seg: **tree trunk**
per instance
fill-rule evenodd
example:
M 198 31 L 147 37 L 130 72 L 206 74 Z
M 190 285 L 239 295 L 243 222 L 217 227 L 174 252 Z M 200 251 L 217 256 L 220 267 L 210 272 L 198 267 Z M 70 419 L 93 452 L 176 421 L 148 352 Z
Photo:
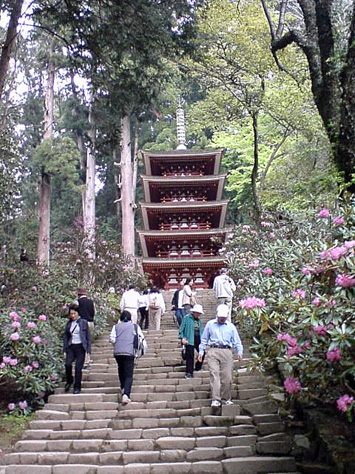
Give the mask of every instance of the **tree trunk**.
M 114 171 L 115 194 L 115 205 L 117 221 L 119 231 L 123 230 L 122 229 L 121 208 L 121 184 L 122 186 L 121 179 L 121 164 L 116 162 L 117 158 L 117 153 L 116 148 L 113 148 L 112 155 L 113 155 Z
M 20 16 L 24 0 L 18 0 L 14 2 L 13 8 L 11 12 L 10 19 L 5 40 L 2 50 L 0 60 L 0 100 L 1 100 L 5 84 L 6 76 L 8 71 L 11 55 L 12 47 L 17 35 L 17 29 Z
M 132 167 L 131 144 L 130 117 L 126 114 L 121 121 L 121 172 L 122 186 L 121 190 L 122 228 L 122 248 L 124 253 L 128 255 L 134 256 L 135 252 L 134 216 L 135 208 L 135 204 L 132 199 L 133 172 Z
M 39 209 L 39 226 L 37 252 L 37 263 L 40 265 L 48 265 L 50 260 L 50 215 L 51 193 L 51 176 L 46 171 L 43 166 L 41 175 Z M 45 97 L 44 126 L 44 140 L 51 140 L 53 132 L 53 120 L 54 98 L 54 88 L 55 72 L 53 60 L 53 53 L 54 39 L 52 38 L 50 42 L 49 49 L 48 79 Z
M 95 203 L 95 173 L 96 163 L 94 149 L 95 151 L 95 128 L 92 113 L 92 107 L 90 104 L 89 118 L 89 122 L 91 126 L 88 134 L 91 142 L 87 149 L 86 176 L 86 192 L 84 222 L 85 246 L 86 254 L 89 259 L 95 259 L 95 228 L 96 224 L 95 220 L 96 216 Z
M 258 194 L 257 187 L 257 182 L 259 163 L 259 154 L 258 149 L 259 145 L 258 122 L 258 115 L 257 111 L 252 113 L 253 135 L 254 163 L 251 176 L 252 190 L 254 205 L 254 218 L 257 226 L 260 226 L 261 211 L 261 207 Z

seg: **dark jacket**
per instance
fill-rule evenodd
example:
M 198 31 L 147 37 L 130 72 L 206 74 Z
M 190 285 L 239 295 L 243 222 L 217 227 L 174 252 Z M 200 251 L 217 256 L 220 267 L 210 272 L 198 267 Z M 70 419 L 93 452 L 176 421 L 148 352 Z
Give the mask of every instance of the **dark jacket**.
M 80 329 L 80 335 L 83 347 L 87 353 L 91 353 L 91 336 L 87 321 L 84 319 L 80 318 L 76 321 Z M 73 321 L 69 320 L 65 327 L 63 341 L 63 352 L 67 352 L 68 347 L 71 345 L 71 338 L 70 327 L 72 322 Z
M 90 322 L 94 322 L 95 310 L 93 301 L 89 298 L 85 296 L 78 298 L 78 303 L 79 307 L 78 311 L 81 318 Z

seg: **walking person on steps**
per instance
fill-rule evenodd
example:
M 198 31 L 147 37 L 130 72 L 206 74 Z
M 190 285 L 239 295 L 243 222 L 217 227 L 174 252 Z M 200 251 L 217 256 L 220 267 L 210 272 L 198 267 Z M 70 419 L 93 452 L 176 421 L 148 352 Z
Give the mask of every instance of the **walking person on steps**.
M 82 371 L 84 364 L 86 352 L 90 357 L 91 351 L 91 336 L 88 324 L 88 322 L 80 317 L 78 305 L 72 304 L 69 308 L 69 320 L 64 330 L 63 345 L 63 352 L 66 360 L 65 361 L 66 379 L 65 392 L 69 391 L 74 381 L 74 394 L 79 394 L 81 390 Z M 75 376 L 73 379 L 72 370 L 72 365 L 75 361 Z
M 185 379 L 193 378 L 194 366 L 195 364 L 195 371 L 200 371 L 202 367 L 204 356 L 200 362 L 198 359 L 194 365 L 194 356 L 195 348 L 198 352 L 201 340 L 202 326 L 200 318 L 201 314 L 204 314 L 202 306 L 196 303 L 191 310 L 191 314 L 187 314 L 182 321 L 179 332 L 179 337 L 183 345 L 186 345 L 186 372 Z
M 149 305 L 148 312 L 149 321 L 153 326 L 154 330 L 160 330 L 161 323 L 161 319 L 166 309 L 164 300 L 163 296 L 159 290 L 153 287 L 150 291 L 148 298 Z
M 127 404 L 131 402 L 130 396 L 133 378 L 135 355 L 134 342 L 135 334 L 144 341 L 146 350 L 147 346 L 144 336 L 141 329 L 138 325 L 131 322 L 131 315 L 129 311 L 122 311 L 120 318 L 121 323 L 114 325 L 110 334 L 110 341 L 114 346 L 114 357 L 117 363 L 118 369 L 118 373 L 122 396 L 122 404 Z
M 198 361 L 202 362 L 204 353 L 208 345 L 207 360 L 210 372 L 210 379 L 212 399 L 211 407 L 219 407 L 223 404 L 230 405 L 234 405 L 231 399 L 232 391 L 233 369 L 233 349 L 237 349 L 238 361 L 242 361 L 243 347 L 237 329 L 231 322 L 227 321 L 229 310 L 227 305 L 222 304 L 217 307 L 217 313 L 216 318 L 207 322 L 203 332 L 199 349 Z

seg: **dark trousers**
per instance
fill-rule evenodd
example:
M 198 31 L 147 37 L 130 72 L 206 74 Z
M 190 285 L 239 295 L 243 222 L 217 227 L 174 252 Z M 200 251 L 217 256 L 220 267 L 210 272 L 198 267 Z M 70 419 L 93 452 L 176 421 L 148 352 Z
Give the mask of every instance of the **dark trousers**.
M 149 316 L 148 309 L 144 308 L 146 307 L 142 307 L 138 310 L 140 314 L 140 320 L 139 324 L 141 328 L 147 330 L 149 327 Z M 144 328 L 143 326 L 144 324 Z
M 194 346 L 190 345 L 186 345 L 186 373 L 189 374 L 193 374 L 194 368 L 194 359 L 195 353 L 194 355 L 195 349 L 199 351 L 200 340 L 200 336 L 195 336 L 194 341 Z M 204 355 L 201 363 L 197 359 L 195 366 L 195 370 L 201 370 L 205 355 Z
M 85 357 L 85 350 L 82 344 L 73 344 L 68 347 L 66 354 L 65 371 L 66 369 L 66 381 L 68 384 L 72 384 L 74 379 L 74 389 L 81 390 L 82 370 L 84 365 Z M 75 360 L 75 376 L 73 380 L 72 372 L 72 365 Z
M 131 389 L 133 381 L 134 361 L 134 356 L 122 355 L 114 355 L 118 366 L 118 374 L 121 388 L 125 392 L 122 392 L 130 398 Z
M 181 325 L 183 317 L 185 316 L 185 313 L 183 308 L 177 308 L 175 311 L 176 320 L 177 320 L 179 326 Z

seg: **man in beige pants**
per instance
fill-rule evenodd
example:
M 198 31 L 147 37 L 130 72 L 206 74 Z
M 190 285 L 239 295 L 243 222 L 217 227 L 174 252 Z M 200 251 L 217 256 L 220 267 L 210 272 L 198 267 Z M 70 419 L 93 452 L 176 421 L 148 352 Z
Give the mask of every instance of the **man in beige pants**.
M 218 407 L 222 404 L 233 405 L 231 398 L 233 374 L 233 354 L 232 349 L 236 348 L 238 355 L 238 359 L 242 361 L 243 347 L 237 329 L 231 322 L 227 321 L 229 310 L 228 305 L 222 304 L 217 307 L 217 312 L 216 319 L 208 321 L 203 332 L 199 349 L 199 353 L 198 360 L 201 361 L 204 353 L 207 346 L 209 346 L 207 360 L 210 372 L 210 378 L 212 397 L 211 407 Z

